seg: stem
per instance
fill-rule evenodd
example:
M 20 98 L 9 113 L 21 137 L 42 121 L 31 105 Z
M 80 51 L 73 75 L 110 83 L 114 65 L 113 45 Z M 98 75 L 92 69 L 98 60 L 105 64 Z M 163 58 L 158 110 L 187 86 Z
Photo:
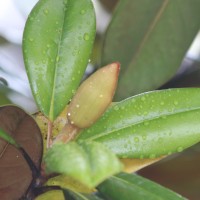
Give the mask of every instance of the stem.
M 71 124 L 67 123 L 63 128 L 60 133 L 59 133 L 54 141 L 54 143 L 58 142 L 67 143 L 70 141 L 71 141 L 76 137 L 80 130 L 79 128 Z
M 21 146 L 19 149 L 21 153 L 25 159 L 27 163 L 28 164 L 30 169 L 31 169 L 32 173 L 32 175 L 33 179 L 40 176 L 40 170 L 37 168 L 32 160 L 26 152 Z
M 53 124 L 49 119 L 48 121 L 48 126 L 47 139 L 47 149 L 50 148 L 50 147 L 52 143 L 52 139 L 51 138 L 52 134 Z

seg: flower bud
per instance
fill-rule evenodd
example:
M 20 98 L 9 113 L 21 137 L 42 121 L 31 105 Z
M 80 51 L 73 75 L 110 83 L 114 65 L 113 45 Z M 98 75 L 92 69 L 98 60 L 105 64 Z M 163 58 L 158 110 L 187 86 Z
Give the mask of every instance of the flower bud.
M 120 66 L 119 63 L 112 63 L 98 70 L 82 83 L 78 89 L 69 106 L 67 116 L 70 123 L 80 128 L 85 128 L 90 126 L 104 113 L 106 109 L 110 104 L 114 95 L 117 84 Z

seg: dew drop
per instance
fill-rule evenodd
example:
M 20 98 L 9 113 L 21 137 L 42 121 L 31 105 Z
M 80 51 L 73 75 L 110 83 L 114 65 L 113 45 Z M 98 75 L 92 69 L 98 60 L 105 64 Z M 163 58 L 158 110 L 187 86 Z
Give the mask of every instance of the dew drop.
M 165 104 L 163 101 L 161 102 L 160 103 L 161 106 Z
M 33 38 L 29 38 L 29 41 L 32 42 L 35 40 Z
M 101 98 L 103 98 L 103 95 L 101 94 L 98 96 Z
M 170 151 L 166 154 L 171 155 L 173 153 Z
M 88 33 L 85 33 L 83 38 L 84 38 L 85 41 L 88 41 L 90 38 Z
M 67 113 L 67 116 L 71 116 L 71 113 Z
M 139 138 L 137 137 L 135 137 L 134 140 L 135 142 L 139 142 Z
M 58 55 L 56 58 L 57 63 L 58 61 L 59 63 L 60 58 Z
M 48 9 L 44 9 L 44 11 L 43 11 L 45 15 L 48 15 L 49 13 Z
M 114 108 L 115 111 L 118 111 L 119 109 L 118 105 L 117 107 L 116 105 Z
M 90 133 L 92 131 L 89 129 L 85 132 Z
M 183 151 L 183 147 L 178 147 L 177 150 L 177 152 L 182 152 Z
M 147 137 L 144 135 L 142 137 L 143 140 L 146 140 Z
M 83 9 L 83 11 L 82 9 L 80 13 L 83 15 L 87 12 Z
M 178 101 L 174 101 L 174 105 L 178 105 Z
M 75 106 L 78 108 L 81 106 L 78 104 Z

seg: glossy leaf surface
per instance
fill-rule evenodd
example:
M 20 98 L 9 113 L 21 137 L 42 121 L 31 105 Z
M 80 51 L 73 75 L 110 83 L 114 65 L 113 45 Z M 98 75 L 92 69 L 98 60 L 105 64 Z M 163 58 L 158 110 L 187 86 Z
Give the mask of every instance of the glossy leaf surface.
M 113 200 L 130 200 L 130 198 L 136 200 L 147 200 L 145 199 L 152 200 L 182 200 L 186 199 L 168 189 L 161 186 L 149 180 L 137 175 L 131 174 L 121 173 L 118 175 L 114 176 L 110 178 L 104 182 L 99 186 L 98 185 L 98 189 L 102 195 L 106 197 L 106 199 Z
M 121 163 L 119 161 L 115 155 L 101 144 L 93 142 L 91 143 L 86 143 L 78 144 L 73 142 L 66 144 L 54 144 L 52 148 L 48 151 L 45 157 L 46 168 L 47 172 L 52 172 L 64 174 L 69 176 L 80 182 L 90 188 L 97 186 L 97 185 L 108 177 L 121 171 L 122 167 Z
M 6 141 L 0 138 L 0 195 L 1 199 L 7 200 L 14 199 L 19 199 L 26 191 L 30 184 L 32 180 L 32 173 L 26 161 L 19 150 L 12 145 L 11 145 Z M 39 168 L 41 160 L 42 152 L 42 140 L 39 128 L 33 119 L 21 109 L 15 106 L 5 106 L 0 108 L 0 128 L 6 133 L 10 135 L 27 153 L 32 160 L 36 167 Z
M 115 104 L 107 110 L 100 120 L 97 121 L 94 125 L 87 129 L 83 130 L 77 140 L 97 141 L 102 143 L 105 145 L 120 157 L 125 158 L 155 158 L 160 156 L 182 151 L 186 148 L 200 141 L 200 127 L 199 123 L 200 115 L 200 89 L 173 89 L 169 90 L 156 91 L 142 94 L 125 100 Z
M 148 0 L 124 0 L 119 2 L 115 11 L 111 22 L 106 34 L 104 44 L 102 59 L 102 64 L 118 61 L 121 63 L 121 71 L 119 79 L 119 85 L 116 94 L 116 100 L 120 100 L 139 93 L 157 88 L 163 84 L 173 76 L 180 65 L 185 54 L 199 30 L 200 24 L 200 14 L 199 10 L 200 4 L 199 0 L 192 1 L 188 0 L 183 1 L 181 0 L 155 0 L 152 2 Z
M 79 84 L 88 62 L 94 39 L 95 33 L 95 16 L 93 6 L 90 0 L 81 0 L 83 1 L 75 0 L 41 0 L 34 8 L 28 18 L 25 28 L 23 40 L 23 49 L 26 68 L 34 97 L 41 111 L 52 120 L 54 120 L 64 108 L 74 93 Z

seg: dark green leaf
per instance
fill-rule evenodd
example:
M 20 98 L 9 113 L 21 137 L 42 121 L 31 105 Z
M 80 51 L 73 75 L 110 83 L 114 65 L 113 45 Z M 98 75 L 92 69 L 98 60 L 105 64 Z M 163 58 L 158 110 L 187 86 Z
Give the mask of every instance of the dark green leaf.
M 32 172 L 27 162 L 18 149 L 11 145 L 6 141 L 0 138 L 0 195 L 1 199 L 5 200 L 18 199 L 25 193 L 30 184 L 32 180 Z M 27 153 L 32 160 L 35 166 L 39 168 L 41 160 L 42 152 L 42 140 L 39 128 L 33 118 L 31 117 L 18 107 L 12 106 L 5 106 L 0 108 L 0 129 L 11 136 Z
M 192 42 L 200 27 L 200 14 L 199 10 L 200 4 L 199 0 L 192 0 L 192 4 L 190 0 L 172 0 L 156 0 L 152 1 L 146 0 L 124 0 L 119 2 L 109 27 L 105 38 L 102 58 L 103 62 L 103 65 L 118 60 L 121 64 L 121 73 L 119 81 L 119 86 L 116 95 L 117 100 L 137 94 L 142 92 L 151 90 L 159 87 L 173 76 L 180 65 L 185 54 Z
M 200 89 L 176 89 L 157 91 L 141 94 L 123 101 L 115 104 L 108 109 L 99 121 L 97 121 L 94 125 L 87 129 L 83 130 L 78 139 L 79 140 L 95 141 L 103 143 L 105 145 L 119 156 L 123 158 L 129 157 L 130 158 L 153 158 L 164 155 L 170 154 L 174 152 L 179 152 L 192 145 L 200 141 L 200 122 L 199 124 L 200 116 Z
M 112 175 L 121 171 L 122 167 L 120 162 L 115 155 L 101 144 L 95 142 L 78 144 L 73 142 L 66 144 L 55 144 L 47 153 L 45 157 L 46 168 L 47 172 L 52 172 L 61 173 L 71 177 L 80 182 L 91 188 L 94 187 L 107 178 Z
M 10 102 L 5 95 L 0 92 L 0 106 L 8 104 L 10 104 Z
M 6 85 L 7 84 L 1 84 L 2 81 L 7 81 L 3 79 L 1 82 L 1 76 L 0 78 L 0 106 L 6 105 L 11 103 L 8 99 L 6 95 L 7 94 L 9 89 L 8 88 Z
M 94 39 L 95 33 L 95 16 L 93 6 L 90 0 L 41 0 L 38 3 L 32 11 L 25 26 L 23 41 L 23 49 L 25 61 L 25 64 L 32 90 L 34 96 L 38 105 L 42 112 L 53 121 L 64 108 L 74 93 L 79 84 L 88 62 Z
M 186 199 L 168 189 L 161 186 L 149 180 L 137 175 L 132 174 L 120 173 L 119 175 L 111 177 L 100 185 L 98 189 L 102 195 L 106 197 L 106 199 L 111 200 L 130 200 L 130 198 L 136 200 L 147 200 L 145 199 L 152 200 L 182 200 Z

